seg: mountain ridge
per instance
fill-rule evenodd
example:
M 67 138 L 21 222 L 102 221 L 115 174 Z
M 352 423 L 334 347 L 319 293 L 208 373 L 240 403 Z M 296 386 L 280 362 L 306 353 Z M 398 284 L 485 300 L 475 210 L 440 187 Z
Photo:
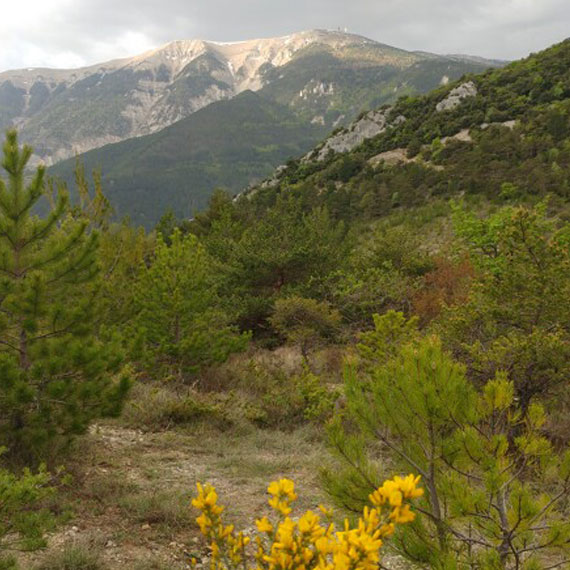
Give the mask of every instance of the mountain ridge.
M 259 91 L 275 82 L 277 91 L 286 90 L 289 100 L 276 98 L 278 102 L 307 108 L 307 117 L 311 114 L 315 105 L 319 109 L 310 118 L 325 122 L 330 128 L 339 116 L 323 116 L 322 104 L 304 103 L 292 100 L 305 88 L 319 91 L 319 85 L 309 85 L 308 81 L 290 88 L 289 76 L 295 77 L 300 61 L 307 56 L 329 57 L 338 68 L 340 61 L 345 68 L 376 73 L 378 69 L 413 73 L 413 66 L 432 60 L 455 67 L 455 76 L 466 66 L 484 66 L 480 63 L 466 63 L 433 54 L 429 57 L 397 48 L 358 35 L 337 31 L 309 30 L 275 38 L 264 38 L 231 42 L 222 42 L 194 39 L 173 41 L 130 58 L 122 58 L 71 70 L 36 68 L 0 72 L 0 128 L 14 126 L 20 129 L 22 138 L 36 148 L 36 161 L 41 159 L 49 164 L 103 145 L 156 132 L 215 101 L 229 99 L 246 90 Z M 328 110 L 327 92 L 319 95 Z
M 243 200 L 264 205 L 273 203 L 282 191 L 295 194 L 311 205 L 327 205 L 336 215 L 340 210 L 345 215 L 388 215 L 394 209 L 420 205 L 438 197 L 482 195 L 486 199 L 500 204 L 515 198 L 534 202 L 548 197 L 549 209 L 570 217 L 570 143 L 570 37 L 563 41 L 502 68 L 469 75 L 425 94 L 397 99 L 395 103 L 364 114 L 348 126 L 332 133 L 305 155 L 283 165 L 259 185 L 243 192 Z

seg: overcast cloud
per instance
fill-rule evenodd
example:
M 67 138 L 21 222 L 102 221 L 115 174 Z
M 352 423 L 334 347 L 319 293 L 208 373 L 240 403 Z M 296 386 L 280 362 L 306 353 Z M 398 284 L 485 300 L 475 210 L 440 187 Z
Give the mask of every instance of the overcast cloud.
M 3 3 L 0 24 L 0 70 L 28 67 L 76 67 L 136 54 L 176 39 L 196 38 L 227 41 L 276 36 L 313 28 L 344 29 L 396 47 L 440 53 L 464 53 L 492 58 L 515 59 L 544 48 L 570 35 L 570 0 L 206 0 L 22 0 Z

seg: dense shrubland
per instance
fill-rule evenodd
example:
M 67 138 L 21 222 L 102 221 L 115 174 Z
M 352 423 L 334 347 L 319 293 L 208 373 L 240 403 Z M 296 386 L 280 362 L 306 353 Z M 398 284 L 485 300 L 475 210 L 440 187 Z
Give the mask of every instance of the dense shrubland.
M 75 440 L 95 421 L 122 413 L 122 424 L 144 430 L 193 429 L 205 423 L 222 432 L 256 429 L 290 431 L 309 424 L 330 443 L 331 456 L 321 478 L 330 498 L 349 511 L 360 512 L 371 493 L 396 472 L 420 474 L 426 495 L 417 501 L 418 518 L 394 532 L 393 547 L 422 568 L 526 569 L 563 567 L 570 559 L 569 484 L 570 238 L 567 207 L 570 151 L 567 67 L 567 42 L 524 62 L 475 78 L 481 95 L 443 118 L 432 110 L 445 91 L 397 103 L 410 122 L 400 131 L 390 131 L 346 156 L 332 156 L 321 164 L 290 163 L 277 187 L 258 190 L 235 201 L 221 190 L 213 195 L 209 209 L 182 223 L 168 214 L 151 234 L 112 220 L 97 177 L 91 186 L 79 168 L 77 178 L 80 202 L 70 206 L 65 188 L 46 185 L 42 168 L 25 180 L 24 169 L 31 150 L 19 147 L 15 132 L 7 135 L 2 166 L 7 180 L 0 185 L 0 445 L 4 447 L 2 545 L 13 540 L 21 548 L 37 547 L 55 516 L 52 492 L 58 481 L 47 473 L 73 458 Z M 241 537 L 216 526 L 201 525 L 211 539 L 228 550 L 233 565 L 242 562 Z M 367 158 L 394 145 L 408 146 L 408 155 L 422 157 L 413 163 L 371 166 Z M 326 567 L 345 539 L 330 534 L 326 553 L 311 542 L 312 561 Z M 452 128 L 472 127 L 472 141 L 440 142 L 439 136 L 453 134 Z M 301 522 L 290 525 L 276 530 L 262 522 L 260 532 L 278 532 L 298 542 Z M 518 119 L 515 127 L 480 127 L 480 122 Z M 212 508 L 212 489 L 202 490 L 196 506 Z M 48 217 L 35 216 L 34 203 L 49 201 Z M 271 557 L 275 540 L 265 553 L 264 563 L 280 567 Z M 333 568 L 369 567 L 345 560 Z

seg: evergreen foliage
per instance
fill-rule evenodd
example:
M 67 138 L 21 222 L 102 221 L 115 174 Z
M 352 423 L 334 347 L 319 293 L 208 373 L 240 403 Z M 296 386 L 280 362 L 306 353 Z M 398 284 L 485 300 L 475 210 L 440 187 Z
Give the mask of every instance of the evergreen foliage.
M 53 527 L 55 520 L 54 516 L 43 506 L 44 501 L 52 496 L 55 491 L 54 487 L 50 485 L 51 476 L 42 465 L 37 472 L 33 474 L 29 469 L 25 469 L 20 476 L 4 469 L 0 469 L 0 568 L 4 570 L 14 569 L 18 567 L 15 560 L 11 554 L 17 551 L 33 550 L 45 546 L 44 533 Z
M 232 293 L 240 312 L 239 321 L 242 328 L 249 329 L 260 334 L 268 328 L 267 319 L 271 313 L 273 304 L 278 297 L 296 294 L 304 296 L 312 296 L 322 288 L 325 278 L 343 257 L 349 245 L 344 224 L 331 220 L 326 208 L 316 208 L 304 214 L 301 202 L 293 197 L 282 197 L 263 217 L 239 232 L 238 237 L 226 241 L 222 261 L 226 262 L 227 279 L 225 286 Z M 228 225 L 221 223 L 214 227 L 227 235 Z M 219 247 L 219 242 L 215 232 L 207 241 Z
M 224 361 L 230 353 L 244 349 L 247 345 L 249 337 L 248 333 L 238 334 L 230 325 L 228 315 L 221 310 L 216 290 L 213 261 L 209 257 L 205 249 L 192 234 L 184 236 L 177 230 L 170 236 L 171 246 L 167 245 L 159 235 L 151 266 L 143 265 L 135 286 L 136 303 L 138 316 L 136 320 L 137 333 L 142 331 L 145 337 L 146 354 L 155 369 L 164 375 L 182 380 L 206 364 Z
M 371 314 L 392 310 L 400 310 L 409 311 L 414 294 L 420 282 L 420 278 L 432 269 L 433 263 L 431 256 L 420 250 L 422 240 L 420 235 L 413 232 L 411 227 L 402 224 L 393 226 L 380 224 L 369 231 L 360 233 L 359 241 L 336 271 L 332 272 L 326 283 L 328 295 L 338 307 L 346 320 L 361 328 L 368 327 Z
M 348 153 L 332 153 L 323 160 L 291 160 L 279 175 L 276 185 L 258 188 L 247 197 L 254 201 L 267 203 L 271 196 L 286 191 L 303 194 L 311 205 L 326 205 L 333 216 L 348 220 L 385 216 L 400 207 L 411 207 L 431 202 L 434 196 L 448 196 L 463 192 L 468 195 L 481 195 L 499 203 L 523 200 L 536 203 L 537 197 L 553 195 L 552 207 L 565 211 L 570 185 L 568 170 L 570 163 L 569 125 L 570 109 L 569 79 L 570 39 L 521 61 L 477 75 L 470 75 L 422 96 L 403 97 L 391 108 L 388 120 L 403 116 L 407 120 L 362 143 Z M 466 98 L 454 109 L 437 112 L 437 104 L 447 97 L 451 90 L 467 80 L 473 81 L 478 95 Z M 397 150 L 408 158 L 394 162 L 379 159 L 383 152 Z M 469 139 L 454 139 L 463 129 L 468 131 Z M 508 192 L 502 185 L 506 183 L 511 185 Z
M 466 243 L 477 272 L 470 294 L 466 302 L 446 311 L 438 327 L 450 347 L 468 363 L 474 377 L 481 379 L 487 378 L 500 370 L 508 370 L 522 409 L 526 410 L 533 398 L 550 394 L 567 380 L 570 369 L 570 312 L 567 300 L 570 296 L 570 280 L 569 227 L 567 223 L 558 229 L 554 222 L 546 217 L 545 204 L 532 209 L 521 207 L 505 207 L 484 220 L 458 206 L 454 206 L 456 232 Z
M 359 337 L 360 342 L 356 346 L 359 355 L 365 363 L 372 365 L 388 360 L 396 356 L 398 350 L 402 344 L 409 342 L 417 336 L 417 325 L 418 321 L 417 317 L 406 319 L 402 313 L 390 310 L 381 316 L 377 314 L 373 314 L 374 330 L 361 333 Z
M 378 361 L 360 378 L 353 368 L 346 375 L 346 411 L 331 427 L 331 442 L 345 468 L 324 472 L 324 481 L 330 493 L 342 504 L 356 510 L 381 476 L 381 470 L 372 453 L 378 446 L 390 455 L 399 470 L 413 469 L 421 475 L 426 489 L 426 501 L 420 506 L 425 516 L 399 537 L 397 542 L 400 552 L 410 559 L 433 568 L 455 568 L 459 566 L 488 569 L 525 568 L 547 568 L 552 563 L 565 564 L 570 554 L 570 526 L 564 517 L 564 499 L 570 489 L 570 452 L 558 454 L 541 432 L 547 417 L 542 406 L 533 403 L 524 415 L 515 399 L 514 385 L 503 372 L 488 381 L 479 392 L 466 379 L 464 366 L 454 361 L 436 337 L 426 337 L 410 344 L 403 343 L 392 359 Z M 380 328 L 388 329 L 395 319 L 392 314 Z M 389 346 L 393 344 L 393 334 L 385 340 Z
M 91 420 L 98 417 L 118 414 L 129 386 L 128 378 L 121 372 L 123 356 L 115 342 L 103 343 L 97 338 L 94 322 L 99 292 L 97 252 L 99 247 L 98 233 L 89 229 L 88 219 L 76 219 L 70 214 L 66 192 L 60 191 L 46 218 L 40 218 L 32 214 L 34 207 L 45 193 L 44 168 L 40 166 L 29 183 L 24 183 L 25 169 L 32 152 L 27 145 L 20 149 L 15 131 L 9 131 L 4 145 L 2 167 L 8 179 L 0 181 L 0 404 L 2 411 L 0 438 L 10 452 L 31 459 L 54 450 L 58 441 L 64 443 L 74 435 L 85 432 Z

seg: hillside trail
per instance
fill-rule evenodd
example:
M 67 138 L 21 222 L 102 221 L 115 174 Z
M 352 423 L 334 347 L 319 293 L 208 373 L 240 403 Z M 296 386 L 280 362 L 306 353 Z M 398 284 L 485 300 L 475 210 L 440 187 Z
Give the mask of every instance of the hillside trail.
M 50 535 L 47 552 L 29 553 L 21 557 L 22 568 L 31 569 L 46 557 L 71 545 L 80 545 L 89 550 L 100 552 L 107 569 L 170 569 L 189 568 L 189 556 L 205 556 L 206 550 L 194 519 L 197 514 L 190 505 L 198 481 L 215 485 L 220 503 L 226 506 L 227 520 L 242 528 L 252 527 L 255 519 L 267 514 L 266 489 L 269 482 L 280 477 L 289 477 L 295 481 L 299 495 L 298 509 L 316 508 L 324 499 L 318 485 L 318 468 L 326 451 L 310 430 L 287 433 L 249 429 L 246 433 L 226 433 L 198 428 L 194 433 L 180 431 L 146 432 L 104 423 L 93 426 L 80 443 L 77 464 L 70 467 L 73 481 L 71 490 L 67 494 L 73 515 L 67 524 L 61 525 Z
M 190 504 L 198 481 L 214 485 L 219 495 L 219 503 L 225 506 L 225 520 L 248 532 L 253 529 L 255 519 L 268 513 L 266 488 L 269 482 L 282 477 L 294 479 L 298 496 L 294 513 L 317 508 L 320 503 L 331 506 L 319 486 L 319 470 L 326 461 L 328 452 L 314 427 L 300 428 L 290 432 L 251 429 L 241 433 L 226 433 L 201 427 L 190 431 L 170 430 L 159 432 L 145 432 L 110 423 L 95 424 L 81 441 L 76 465 L 69 467 L 74 480 L 65 497 L 74 515 L 50 535 L 47 550 L 22 555 L 20 562 L 23 569 L 33 569 L 51 556 L 73 545 L 79 545 L 85 550 L 99 553 L 104 570 L 177 570 L 190 568 L 189 559 L 196 556 L 200 567 L 209 568 L 206 547 L 194 519 L 197 514 Z M 391 570 L 403 570 L 410 567 L 402 558 L 385 551 L 382 565 Z

